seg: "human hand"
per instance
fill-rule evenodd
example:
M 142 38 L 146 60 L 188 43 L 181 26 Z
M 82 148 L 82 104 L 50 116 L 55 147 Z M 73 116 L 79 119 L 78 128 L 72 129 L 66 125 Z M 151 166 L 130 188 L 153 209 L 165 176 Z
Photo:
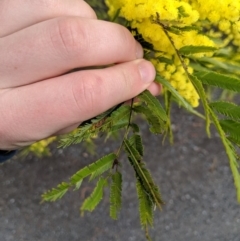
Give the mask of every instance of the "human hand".
M 116 24 L 98 20 L 94 12 L 87 3 L 81 0 L 33 0 L 29 1 L 13 0 L 1 0 L 0 5 L 0 133 L 0 149 L 10 150 L 19 148 L 50 136 L 67 133 L 77 127 L 80 123 L 101 113 L 115 105 L 134 97 L 147 88 L 155 95 L 159 90 L 159 86 L 153 83 L 155 75 L 154 67 L 147 61 L 142 59 L 143 52 L 141 47 L 124 27 Z M 112 66 L 107 68 L 85 70 L 69 73 L 71 69 L 110 65 Z

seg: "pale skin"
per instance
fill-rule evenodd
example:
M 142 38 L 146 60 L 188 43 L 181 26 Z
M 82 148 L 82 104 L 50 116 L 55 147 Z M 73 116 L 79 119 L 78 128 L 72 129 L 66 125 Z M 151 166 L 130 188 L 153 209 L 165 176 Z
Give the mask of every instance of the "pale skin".
M 118 104 L 134 97 L 146 89 L 155 95 L 160 92 L 160 87 L 154 83 L 155 71 L 151 63 L 143 59 L 143 51 L 141 45 L 136 42 L 127 29 L 117 24 L 98 20 L 95 13 L 84 0 L 0 0 L 0 7 L 0 146 L 0 150 L 14 150 L 51 136 L 67 133 L 74 129 L 82 122 L 97 115 Z M 76 72 L 69 73 L 71 69 L 111 65 L 104 69 L 81 70 Z

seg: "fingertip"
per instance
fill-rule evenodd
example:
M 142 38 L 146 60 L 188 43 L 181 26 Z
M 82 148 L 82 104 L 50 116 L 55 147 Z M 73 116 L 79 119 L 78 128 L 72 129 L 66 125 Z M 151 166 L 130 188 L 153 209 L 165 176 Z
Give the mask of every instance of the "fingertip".
M 150 83 L 153 82 L 156 76 L 156 71 L 153 65 L 150 61 L 142 60 L 140 60 L 137 62 L 139 71 L 142 81 L 146 83 Z

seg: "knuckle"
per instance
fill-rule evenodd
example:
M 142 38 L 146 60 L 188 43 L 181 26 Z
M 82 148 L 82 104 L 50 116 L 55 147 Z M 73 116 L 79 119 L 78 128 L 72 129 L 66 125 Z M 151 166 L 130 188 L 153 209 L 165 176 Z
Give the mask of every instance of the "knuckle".
M 101 76 L 92 74 L 91 76 L 87 75 L 88 74 L 82 76 L 80 80 L 78 79 L 73 83 L 72 88 L 72 95 L 74 99 L 75 105 L 77 107 L 77 111 L 80 111 L 81 115 L 84 116 L 88 116 L 92 113 L 96 112 L 96 108 L 98 108 L 100 103 L 99 100 L 103 95 L 103 91 L 102 84 L 103 80 Z
M 72 54 L 82 52 L 86 49 L 87 49 L 88 40 L 88 36 L 87 29 L 84 24 L 80 23 L 82 21 L 75 17 L 63 17 L 65 18 L 60 18 L 56 20 L 53 33 L 51 35 L 51 40 L 53 44 L 54 47 L 68 54 Z
M 135 76 L 133 76 L 134 74 L 134 70 L 131 71 L 131 75 L 129 72 L 127 68 L 126 67 L 125 65 L 124 68 L 123 66 L 120 70 L 121 75 L 121 79 L 123 80 L 124 85 L 124 89 L 129 90 L 131 89 L 132 78 Z

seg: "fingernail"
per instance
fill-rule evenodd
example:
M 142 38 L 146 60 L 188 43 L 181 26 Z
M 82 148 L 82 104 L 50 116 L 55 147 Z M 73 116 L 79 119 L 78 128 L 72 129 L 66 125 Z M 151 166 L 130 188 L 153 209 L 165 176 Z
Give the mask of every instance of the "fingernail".
M 138 59 L 143 58 L 143 49 L 141 45 L 139 45 L 141 44 L 136 41 L 136 58 Z
M 144 61 L 139 62 L 138 66 L 141 77 L 144 82 L 150 82 L 154 81 L 156 75 L 156 71 L 154 67 L 151 62 L 143 60 Z

